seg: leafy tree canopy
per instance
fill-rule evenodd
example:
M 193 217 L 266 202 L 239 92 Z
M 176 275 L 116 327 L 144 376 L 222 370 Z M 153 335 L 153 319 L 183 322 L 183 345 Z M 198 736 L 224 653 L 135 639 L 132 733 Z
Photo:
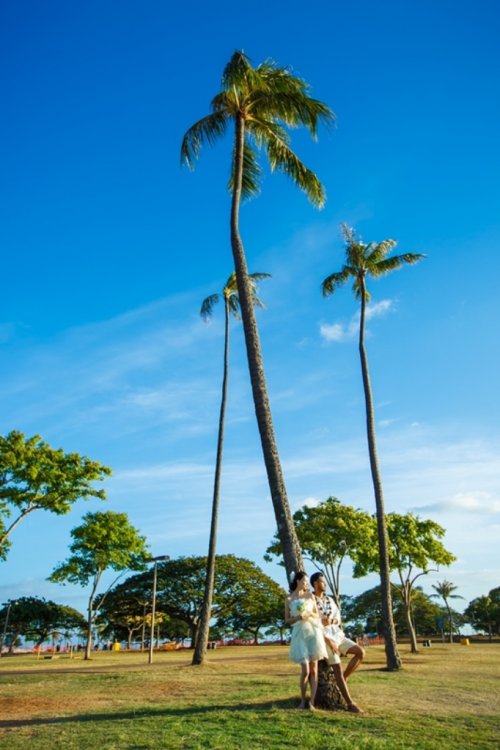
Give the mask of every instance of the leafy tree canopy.
M 111 474 L 111 469 L 76 453 L 66 453 L 61 449 L 53 449 L 37 435 L 27 439 L 22 432 L 12 431 L 6 437 L 0 436 L 0 557 L 6 557 L 9 542 L 8 537 L 21 520 L 30 513 L 37 510 L 45 510 L 59 515 L 67 513 L 77 500 L 95 497 L 105 500 L 105 491 L 94 487 L 92 482 L 101 481 Z
M 10 608 L 8 624 L 8 633 L 13 643 L 20 635 L 41 645 L 54 632 L 66 633 L 76 630 L 85 630 L 86 623 L 82 614 L 69 606 L 57 604 L 39 597 L 22 597 L 10 602 Z M 0 611 L 0 627 L 4 627 L 9 604 L 5 604 Z
M 466 622 L 470 623 L 475 629 L 485 631 L 491 635 L 495 635 L 500 634 L 500 586 L 491 590 L 488 595 L 477 597 L 471 601 L 463 613 Z
M 191 556 L 170 560 L 158 564 L 157 577 L 158 610 L 168 615 L 172 620 L 184 622 L 189 628 L 193 639 L 196 635 L 203 599 L 207 562 L 207 558 Z M 231 555 L 217 555 L 216 559 L 212 618 L 218 620 L 219 624 L 225 621 L 236 611 L 246 611 L 253 608 L 253 601 L 259 601 L 265 589 L 275 593 L 277 584 L 267 576 L 251 561 Z M 152 593 L 152 574 L 148 571 L 130 577 L 114 588 L 110 595 L 119 595 L 137 602 L 150 602 Z M 285 595 L 284 590 L 280 590 L 282 607 Z
M 390 568 L 400 574 L 401 581 L 408 580 L 415 580 L 415 573 L 421 575 L 427 573 L 430 565 L 449 565 L 456 560 L 455 556 L 445 548 L 440 540 L 445 534 L 445 529 L 432 520 L 423 520 L 411 513 L 405 514 L 391 513 L 386 516 L 389 539 L 389 550 Z M 360 576 L 378 570 L 379 559 L 374 548 L 366 547 L 358 558 L 357 571 Z
M 89 512 L 83 518 L 83 523 L 71 531 L 73 540 L 69 548 L 72 554 L 67 560 L 56 567 L 49 578 L 53 582 L 78 584 L 83 586 L 100 577 L 103 571 L 110 568 L 118 572 L 128 569 L 144 569 L 147 555 L 145 540 L 129 522 L 127 514 L 107 511 L 105 512 Z
M 339 602 L 340 590 L 340 567 L 347 556 L 355 563 L 354 576 L 362 575 L 360 560 L 375 558 L 377 553 L 376 529 L 373 519 L 368 513 L 342 504 L 338 498 L 330 496 L 327 500 L 315 506 L 304 506 L 293 514 L 293 518 L 296 531 L 305 559 L 309 559 L 316 568 L 323 571 L 334 596 Z M 266 552 L 265 559 L 270 561 L 274 557 L 280 557 L 282 553 L 277 532 Z
M 92 583 L 88 602 L 86 659 L 90 658 L 92 634 L 92 625 L 96 616 L 95 596 L 103 572 L 109 568 L 120 574 L 127 569 L 136 570 L 143 569 L 148 555 L 145 540 L 129 522 L 127 514 L 109 511 L 105 512 L 86 513 L 82 524 L 71 531 L 73 541 L 70 546 L 71 555 L 66 561 L 56 566 L 49 578 L 53 582 L 64 583 L 68 582 L 84 586 Z
M 380 585 L 379 585 L 343 602 L 342 610 L 344 622 L 358 630 L 370 633 L 383 633 Z M 413 591 L 412 609 L 417 629 L 420 634 L 430 635 L 437 632 L 437 618 L 445 611 L 418 587 Z M 395 590 L 393 600 L 394 621 L 399 634 L 409 635 L 407 619 L 405 611 L 405 603 L 399 591 Z

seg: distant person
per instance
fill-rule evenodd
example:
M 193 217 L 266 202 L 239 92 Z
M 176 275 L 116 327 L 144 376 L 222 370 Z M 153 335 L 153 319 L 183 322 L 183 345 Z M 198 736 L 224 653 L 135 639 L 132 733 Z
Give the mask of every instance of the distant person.
M 364 649 L 352 640 L 346 637 L 342 629 L 340 610 L 332 598 L 326 595 L 327 586 L 325 578 L 321 572 L 316 572 L 311 576 L 310 583 L 313 588 L 317 608 L 320 615 L 327 652 L 327 659 L 333 670 L 338 687 L 347 704 L 347 710 L 353 713 L 363 713 L 352 699 L 346 682 L 348 678 L 361 663 L 365 655 Z M 352 658 L 343 673 L 340 659 L 340 655 L 352 654 Z
M 314 706 L 318 682 L 318 659 L 327 658 L 327 653 L 315 597 L 311 594 L 307 575 L 304 571 L 300 571 L 291 575 L 290 594 L 285 601 L 285 622 L 292 626 L 289 657 L 293 661 L 301 665 L 300 686 L 301 701 L 300 708 L 314 710 Z M 310 683 L 310 695 L 309 704 L 307 704 L 307 687 Z

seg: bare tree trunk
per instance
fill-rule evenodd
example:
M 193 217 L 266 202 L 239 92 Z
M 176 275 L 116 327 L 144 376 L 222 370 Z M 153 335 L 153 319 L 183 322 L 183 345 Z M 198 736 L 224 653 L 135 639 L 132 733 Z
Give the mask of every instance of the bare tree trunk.
M 405 601 L 404 605 L 405 607 L 405 614 L 407 626 L 409 634 L 411 649 L 411 653 L 418 653 L 418 647 L 416 634 L 411 612 L 411 605 L 407 605 Z
M 209 546 L 207 561 L 207 570 L 204 595 L 195 649 L 192 661 L 193 666 L 202 664 L 206 655 L 209 633 L 215 576 L 216 550 L 221 474 L 223 451 L 225 417 L 227 394 L 229 347 L 229 306 L 227 300 L 224 296 L 225 314 L 225 333 L 222 392 L 219 421 L 216 461 Z
M 393 617 L 389 562 L 388 541 L 382 484 L 377 455 L 373 401 L 367 357 L 364 342 L 366 295 L 364 280 L 362 278 L 361 299 L 361 312 L 359 346 L 365 401 L 368 446 L 372 479 L 375 497 L 380 566 L 381 600 L 387 668 L 390 672 L 398 670 L 403 666 L 398 652 Z
M 315 703 L 316 707 L 329 710 L 346 710 L 347 704 L 341 694 L 336 682 L 333 670 L 326 660 L 322 660 L 318 662 L 318 685 Z
M 87 624 L 87 634 L 84 660 L 90 660 L 91 656 L 92 640 L 92 634 L 93 612 L 93 602 L 92 597 L 89 601 L 88 609 Z
M 234 160 L 234 184 L 231 211 L 231 240 L 247 353 L 254 404 L 272 501 L 276 518 L 278 534 L 281 543 L 287 575 L 303 568 L 302 555 L 294 527 L 278 452 L 264 372 L 264 367 L 245 255 L 239 231 L 239 213 L 243 168 L 243 154 L 245 131 L 245 125 L 243 116 L 237 116 L 236 121 Z

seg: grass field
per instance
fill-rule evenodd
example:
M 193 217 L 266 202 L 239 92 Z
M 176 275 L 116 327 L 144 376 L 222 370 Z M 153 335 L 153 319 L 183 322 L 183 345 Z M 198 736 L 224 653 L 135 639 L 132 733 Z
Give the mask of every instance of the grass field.
M 153 665 L 147 665 L 147 654 L 99 652 L 90 662 L 62 657 L 37 661 L 33 655 L 0 659 L 0 748 L 44 750 L 146 750 L 158 748 L 197 750 L 280 750 L 290 748 L 318 750 L 497 750 L 500 746 L 500 645 L 435 645 L 414 656 L 403 645 L 404 670 L 391 674 L 382 670 L 386 659 L 380 646 L 369 646 L 366 660 L 349 683 L 354 698 L 366 712 L 360 716 L 339 712 L 298 710 L 298 667 L 288 661 L 286 646 L 228 647 L 210 652 L 204 667 L 190 667 L 191 651 L 156 653 Z

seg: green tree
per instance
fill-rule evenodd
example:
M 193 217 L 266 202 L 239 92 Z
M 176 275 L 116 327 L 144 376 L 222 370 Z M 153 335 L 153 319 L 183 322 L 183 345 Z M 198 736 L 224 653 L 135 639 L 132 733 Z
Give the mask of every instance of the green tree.
M 464 613 L 467 622 L 471 623 L 475 629 L 487 631 L 491 640 L 494 635 L 500 635 L 500 586 L 490 590 L 488 595 L 479 597 L 471 601 Z
M 398 591 L 404 606 L 406 621 L 406 629 L 410 637 L 411 651 L 416 654 L 418 650 L 413 613 L 415 583 L 420 577 L 438 569 L 429 567 L 431 564 L 448 566 L 457 559 L 446 549 L 440 540 L 445 535 L 445 529 L 432 520 L 423 520 L 410 513 L 406 514 L 390 513 L 386 517 L 389 545 L 390 570 L 398 572 L 399 584 L 392 584 Z M 368 548 L 368 555 L 359 559 L 357 574 L 365 575 L 369 572 L 378 570 L 379 556 L 371 554 Z
M 240 607 L 233 607 L 228 614 L 219 618 L 216 627 L 223 628 L 227 631 L 231 630 L 236 633 L 250 634 L 256 645 L 261 631 L 269 627 L 280 625 L 283 621 L 286 592 L 282 587 L 273 580 L 262 574 L 262 576 L 256 576 L 251 590 Z
M 436 585 L 432 585 L 437 594 L 432 594 L 430 595 L 436 598 L 442 598 L 448 615 L 449 631 L 449 639 L 450 643 L 453 643 L 453 613 L 449 603 L 449 599 L 464 599 L 461 596 L 453 593 L 458 587 L 446 579 L 441 582 L 438 581 Z
M 129 648 L 131 648 L 132 640 L 137 633 L 141 634 L 142 647 L 144 647 L 144 640 L 148 611 L 151 615 L 152 596 L 151 598 L 151 584 L 149 590 L 145 590 L 140 598 L 128 595 L 122 590 L 117 587 L 108 591 L 103 595 L 99 595 L 95 597 L 96 622 L 103 637 L 111 637 L 115 640 L 126 640 Z
M 222 78 L 222 90 L 212 99 L 211 113 L 192 125 L 184 136 L 181 149 L 182 162 L 193 168 L 203 144 L 212 144 L 225 133 L 230 123 L 234 125 L 234 132 L 230 184 L 232 199 L 230 218 L 230 235 L 255 409 L 272 500 L 288 575 L 302 567 L 301 551 L 295 534 L 277 447 L 266 384 L 261 347 L 254 310 L 253 296 L 244 249 L 239 229 L 239 212 L 242 199 L 255 195 L 259 189 L 260 168 L 256 149 L 265 148 L 271 169 L 283 171 L 309 198 L 315 205 L 322 206 L 325 198 L 323 188 L 316 175 L 304 165 L 290 147 L 287 128 L 305 126 L 315 138 L 319 121 L 330 123 L 334 115 L 326 105 L 310 96 L 307 82 L 291 74 L 290 70 L 267 61 L 254 68 L 243 52 L 236 51 L 226 66 Z
M 477 597 L 472 600 L 464 612 L 465 621 L 471 624 L 477 630 L 487 631 L 490 642 L 495 634 L 499 634 L 500 622 L 500 602 L 494 600 L 491 595 Z
M 76 453 L 64 453 L 62 449 L 53 449 L 37 435 L 27 439 L 22 432 L 12 431 L 6 437 L 0 436 L 0 558 L 5 558 L 10 544 L 8 538 L 23 518 L 37 510 L 45 510 L 60 515 L 68 513 L 76 500 L 94 497 L 105 499 L 105 491 L 93 488 L 92 483 L 103 479 L 111 474 L 111 469 Z M 4 522 L 9 517 L 9 524 Z
M 343 616 L 345 629 L 352 629 L 359 634 L 364 632 L 382 634 L 384 629 L 381 603 L 380 586 L 376 586 L 355 597 L 343 601 Z M 412 608 L 414 619 L 420 634 L 428 636 L 436 633 L 436 621 L 442 610 L 434 601 L 417 586 L 413 592 Z M 394 593 L 393 603 L 394 607 L 394 621 L 398 634 L 410 635 L 405 604 L 397 588 Z
M 340 607 L 340 573 L 342 564 L 347 556 L 356 564 L 361 555 L 363 559 L 369 555 L 373 556 L 376 550 L 376 534 L 372 517 L 366 512 L 344 505 L 335 497 L 329 497 L 327 500 L 315 506 L 304 506 L 293 514 L 293 518 L 298 538 L 305 558 L 311 561 L 314 566 L 323 572 L 336 602 Z M 280 538 L 276 534 L 266 552 L 265 559 L 271 561 L 273 557 L 282 557 Z
M 240 305 L 239 301 L 236 275 L 233 271 L 222 290 L 222 297 L 224 301 L 225 323 L 222 391 L 219 418 L 216 459 L 208 556 L 204 597 L 199 629 L 199 634 L 192 660 L 192 664 L 202 664 L 206 654 L 209 635 L 209 629 L 213 594 L 219 506 L 220 486 L 224 440 L 225 414 L 226 410 L 229 361 L 229 323 L 231 313 L 234 317 L 239 318 Z M 201 309 L 201 315 L 204 320 L 211 318 L 215 304 L 219 301 L 219 294 L 213 294 L 203 301 Z M 257 281 L 269 277 L 267 273 L 252 273 L 249 278 L 253 294 L 253 304 L 261 307 L 265 306 L 257 295 Z
M 83 586 L 91 585 L 87 611 L 87 637 L 85 659 L 90 659 L 92 643 L 92 629 L 97 613 L 95 601 L 98 586 L 104 571 L 111 569 L 122 574 L 126 569 L 139 570 L 144 568 L 147 553 L 145 540 L 130 523 L 127 514 L 109 511 L 105 512 L 86 513 L 82 524 L 71 531 L 73 541 L 69 547 L 71 554 L 66 561 L 56 566 L 49 578 L 52 582 L 77 584 Z
M 56 632 L 65 634 L 74 631 L 83 631 L 86 625 L 85 618 L 76 610 L 68 606 L 58 604 L 52 601 L 47 601 L 42 597 L 22 597 L 10 602 L 10 609 L 8 623 L 9 643 L 13 644 L 21 637 L 31 641 L 35 641 L 36 645 L 40 645 L 48 639 L 50 635 Z M 9 602 L 0 611 L 0 629 L 5 626 L 6 616 Z
M 397 244 L 394 240 L 385 240 L 379 243 L 364 244 L 353 230 L 344 224 L 342 230 L 346 245 L 346 261 L 340 271 L 331 274 L 322 282 L 322 290 L 325 297 L 333 294 L 336 289 L 352 279 L 354 295 L 360 302 L 359 352 L 360 356 L 365 403 L 366 422 L 370 465 L 375 498 L 379 551 L 379 568 L 381 584 L 382 606 L 384 615 L 385 633 L 385 645 L 387 669 L 393 671 L 401 668 L 401 660 L 397 649 L 396 636 L 393 622 L 388 543 L 382 482 L 377 453 L 373 399 L 365 342 L 365 329 L 366 305 L 370 298 L 366 283 L 367 277 L 377 278 L 401 267 L 406 264 L 413 264 L 425 257 L 420 254 L 408 253 L 387 257 L 389 253 Z
M 172 621 L 184 623 L 188 627 L 192 647 L 196 646 L 203 600 L 207 565 L 207 557 L 190 556 L 167 561 L 158 564 L 158 589 L 157 593 L 158 609 L 170 617 Z M 251 605 L 253 593 L 266 586 L 272 591 L 277 584 L 267 576 L 251 561 L 231 555 L 216 555 L 214 590 L 211 617 L 221 627 L 234 611 L 244 610 Z M 150 596 L 151 586 L 150 576 L 145 573 L 140 573 L 130 577 L 116 586 L 112 593 L 120 592 L 120 596 L 132 598 L 136 600 Z

